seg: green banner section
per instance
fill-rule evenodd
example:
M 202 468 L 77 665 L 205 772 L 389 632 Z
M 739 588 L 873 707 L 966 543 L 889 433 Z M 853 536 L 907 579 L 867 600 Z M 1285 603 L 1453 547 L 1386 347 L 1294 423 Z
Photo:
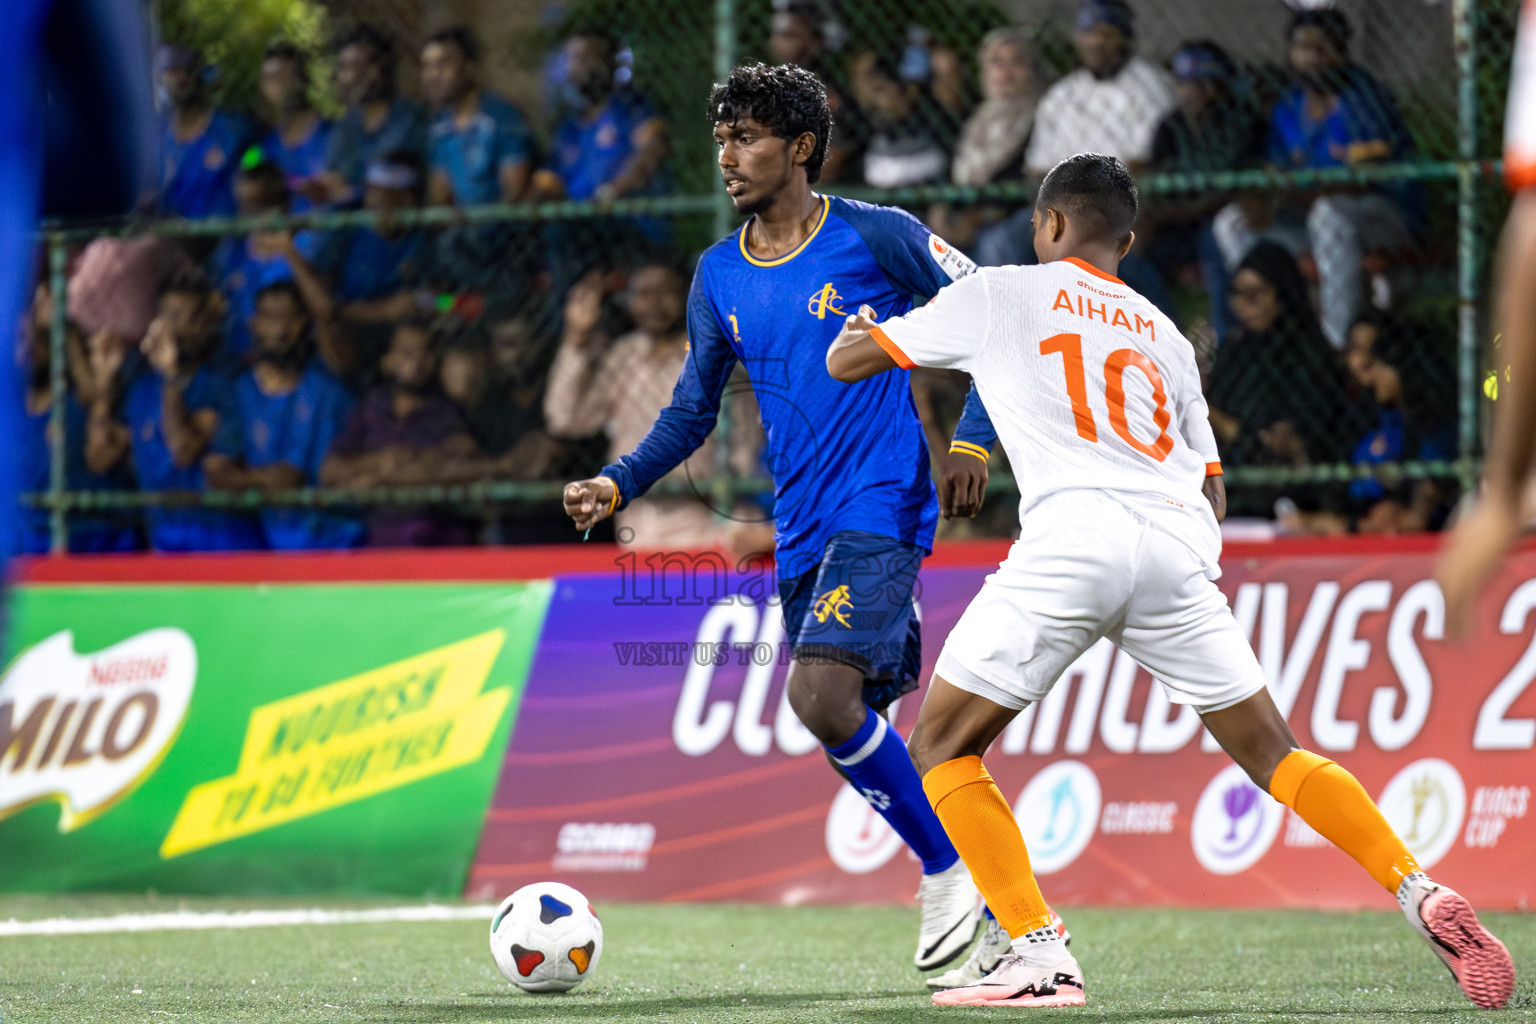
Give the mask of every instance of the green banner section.
M 0 890 L 141 889 L 220 893 L 354 892 L 458 895 L 475 848 L 550 599 L 550 582 L 486 584 L 120 585 L 22 586 L 13 596 L 9 644 L 12 656 L 0 686 Z

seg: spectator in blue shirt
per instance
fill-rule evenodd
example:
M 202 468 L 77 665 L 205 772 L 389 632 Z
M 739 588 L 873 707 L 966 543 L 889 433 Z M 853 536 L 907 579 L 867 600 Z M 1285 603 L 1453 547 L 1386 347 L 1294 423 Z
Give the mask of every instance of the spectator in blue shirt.
M 1297 12 L 1288 31 L 1288 56 L 1293 85 L 1279 100 L 1269 121 L 1269 162 L 1283 170 L 1351 166 L 1410 158 L 1414 146 L 1392 96 L 1376 78 L 1348 58 L 1349 23 L 1340 11 L 1326 9 Z M 1306 240 L 1318 268 L 1322 331 L 1336 350 L 1344 346 L 1348 329 L 1364 306 L 1367 280 L 1362 260 L 1367 253 L 1396 251 L 1411 245 L 1422 221 L 1421 199 L 1412 183 L 1362 190 L 1310 192 L 1306 216 Z M 1227 213 L 1227 223 L 1217 225 L 1231 264 L 1252 241 L 1244 215 Z
M 241 357 L 250 347 L 249 322 L 255 311 L 255 297 L 262 287 L 279 280 L 293 279 L 293 270 L 287 255 L 289 241 L 306 260 L 313 260 L 318 248 L 318 235 L 308 230 L 294 234 L 284 231 L 257 231 L 245 236 L 230 236 L 221 241 L 212 258 L 213 272 L 226 301 L 227 319 L 225 329 L 227 353 Z M 282 170 L 271 160 L 260 159 L 237 172 L 234 188 L 238 212 L 246 217 L 289 212 L 289 194 Z
M 27 384 L 24 396 L 24 421 L 17 447 L 18 481 L 21 492 L 44 493 L 50 486 L 53 433 L 50 370 L 51 296 L 36 305 L 28 328 L 26 354 Z M 91 358 L 78 328 L 72 321 L 67 326 L 68 373 L 64 421 L 65 457 L 65 488 L 71 491 L 132 491 L 133 479 L 124 459 L 100 473 L 94 472 L 87 456 L 87 406 L 93 402 L 94 377 L 90 368 Z M 142 547 L 134 509 L 102 511 L 73 511 L 67 518 L 67 542 L 70 553 L 133 551 Z M 20 553 L 43 554 L 51 549 L 51 513 L 47 508 L 22 506 L 17 548 Z M 105 349 L 116 341 L 105 331 L 92 340 L 91 349 Z
M 364 208 L 384 214 L 374 225 L 343 228 L 329 233 L 323 241 L 316 266 L 328 278 L 343 321 L 391 325 L 418 312 L 428 312 L 433 293 L 419 291 L 425 281 L 430 247 L 422 229 L 402 226 L 387 214 L 421 207 L 425 194 L 426 168 L 420 157 L 411 151 L 395 151 L 371 162 L 364 180 Z
M 326 166 L 330 125 L 311 105 L 307 96 L 307 61 L 303 52 L 290 42 L 279 40 L 269 45 L 264 54 L 260 74 L 260 94 L 271 131 L 262 139 L 261 146 L 266 158 L 277 164 L 283 171 L 291 197 L 292 212 L 302 212 L 327 199 L 327 191 L 320 177 Z
M 155 63 L 158 85 L 168 106 L 163 139 L 161 206 L 166 215 L 195 219 L 234 214 L 235 203 L 231 185 L 240 157 L 254 135 L 252 126 L 240 115 L 215 109 L 207 97 L 205 85 L 206 69 L 199 53 L 166 43 L 158 48 Z
M 466 28 L 453 28 L 441 31 L 428 39 L 422 54 L 422 91 L 437 115 L 431 129 L 428 199 L 429 204 L 464 206 L 524 200 L 529 194 L 535 155 L 533 141 L 524 117 L 515 107 L 481 87 L 478 76 L 479 46 Z M 487 301 L 508 301 L 527 294 L 529 281 L 538 268 L 531 258 L 536 249 L 534 229 L 499 222 L 448 228 L 437 235 L 434 260 L 457 292 L 476 292 Z
M 536 176 L 536 191 L 543 198 L 567 198 L 607 204 L 621 198 L 660 195 L 668 189 L 663 164 L 671 147 L 665 125 L 642 96 L 631 88 L 617 86 L 615 41 L 600 32 L 588 30 L 573 35 L 564 43 L 567 77 L 562 89 L 565 113 L 556 127 L 548 167 Z M 634 253 L 669 242 L 670 226 L 664 218 L 646 217 L 606 218 L 551 224 L 546 232 L 556 294 L 563 294 L 591 265 L 593 254 Z
M 429 38 L 422 51 L 422 92 L 435 113 L 430 136 L 430 161 L 432 169 L 428 200 L 434 205 L 468 206 L 499 202 L 517 202 L 527 193 L 533 169 L 534 144 L 525 117 L 512 104 L 481 87 L 478 74 L 479 47 L 468 28 L 457 27 L 442 30 Z
M 212 482 L 222 488 L 273 491 L 317 485 L 321 465 L 333 439 L 345 423 L 355 403 L 349 391 L 314 358 L 311 317 L 297 284 L 279 280 L 260 289 L 250 327 L 253 340 L 252 368 L 235 380 L 234 396 L 239 415 L 239 463 L 221 464 Z M 259 515 L 266 546 L 274 550 L 355 547 L 363 540 L 364 526 L 359 518 L 327 510 L 292 507 L 263 508 Z
M 567 112 L 555 129 L 548 175 L 539 175 L 540 192 L 551 195 L 608 202 L 628 196 L 660 194 L 666 187 L 661 172 L 670 147 L 666 125 L 639 93 L 615 87 L 615 46 L 611 39 L 594 31 L 574 35 L 563 44 L 567 61 L 567 79 L 563 91 Z
M 117 364 L 98 367 L 96 379 L 112 383 L 96 392 L 87 428 L 87 454 L 94 471 L 105 472 L 129 458 L 141 490 L 160 492 L 202 492 L 208 489 L 208 473 L 218 474 L 239 452 L 238 414 L 232 403 L 230 376 L 215 359 L 224 312 L 221 297 L 201 275 L 180 275 L 161 288 L 156 314 L 140 346 L 148 366 L 127 384 L 119 411 L 114 393 L 121 382 L 121 349 L 115 357 Z M 161 551 L 236 550 L 262 548 L 262 535 L 254 517 L 211 508 L 165 507 L 148 509 L 146 519 L 151 547 Z
M 408 151 L 425 157 L 427 150 L 426 116 L 418 105 L 396 95 L 395 48 L 389 35 L 364 24 L 341 37 L 336 46 L 335 83 L 338 96 L 348 109 L 332 127 L 326 158 L 327 171 L 322 179 L 331 203 L 353 203 L 362 189 L 365 170 L 375 160 L 391 152 Z

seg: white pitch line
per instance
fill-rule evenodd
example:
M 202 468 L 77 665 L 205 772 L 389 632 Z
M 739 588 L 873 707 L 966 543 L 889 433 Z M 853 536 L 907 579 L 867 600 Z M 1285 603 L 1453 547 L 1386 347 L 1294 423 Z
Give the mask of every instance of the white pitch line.
M 182 930 L 239 929 L 296 925 L 447 921 L 477 919 L 487 920 L 497 907 L 491 905 L 432 905 L 404 906 L 359 910 L 330 910 L 315 908 L 226 912 L 193 912 L 129 913 L 93 918 L 54 918 L 24 921 L 0 921 L 0 937 L 42 935 L 67 935 Z

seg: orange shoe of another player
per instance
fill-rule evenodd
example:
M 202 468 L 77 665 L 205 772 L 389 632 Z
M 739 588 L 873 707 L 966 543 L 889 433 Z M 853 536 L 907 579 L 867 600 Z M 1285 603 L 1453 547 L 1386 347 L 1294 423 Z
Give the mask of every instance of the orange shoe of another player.
M 1009 953 L 1002 956 L 994 970 L 974 984 L 935 993 L 931 1000 L 938 1005 L 1002 1006 L 1047 1008 L 1085 1005 L 1085 989 L 1081 969 L 1076 960 L 1069 954 L 1054 964 L 1045 967 L 1026 962 L 1019 954 Z
M 1399 902 L 1410 923 L 1445 964 L 1463 993 L 1480 1008 L 1497 1009 L 1506 1005 L 1514 991 L 1515 973 L 1512 959 L 1505 946 L 1480 923 L 1469 902 L 1457 892 L 1432 882 L 1424 874 L 1415 872 L 1401 882 L 1397 894 Z

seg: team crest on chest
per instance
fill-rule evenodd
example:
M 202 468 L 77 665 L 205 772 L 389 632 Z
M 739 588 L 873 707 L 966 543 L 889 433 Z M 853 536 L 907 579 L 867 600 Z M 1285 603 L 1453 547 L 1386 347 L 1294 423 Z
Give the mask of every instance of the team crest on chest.
M 811 295 L 808 302 L 808 311 L 819 319 L 825 319 L 828 312 L 840 316 L 844 315 L 844 309 L 837 304 L 843 298 L 831 282 L 827 282 L 816 292 Z

